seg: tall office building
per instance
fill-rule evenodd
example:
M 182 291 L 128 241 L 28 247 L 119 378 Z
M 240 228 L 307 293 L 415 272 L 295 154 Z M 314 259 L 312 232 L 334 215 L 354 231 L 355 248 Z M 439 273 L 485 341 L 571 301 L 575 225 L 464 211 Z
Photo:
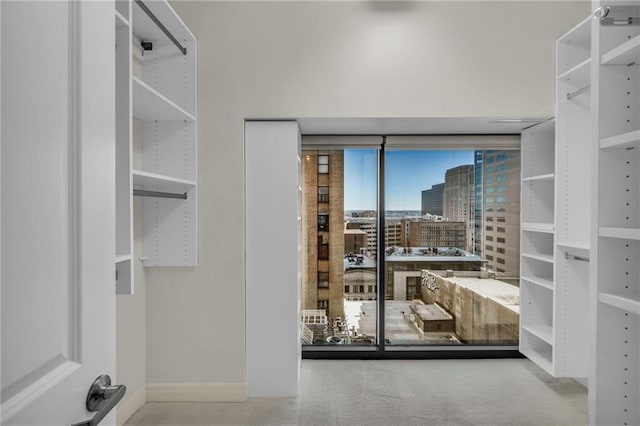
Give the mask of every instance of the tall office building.
M 460 222 L 465 223 L 466 229 L 466 241 L 464 249 L 472 253 L 474 247 L 475 217 L 475 204 L 474 165 L 462 165 L 446 171 L 445 176 L 444 192 L 443 215 L 447 221 Z
M 302 303 L 302 309 L 325 309 L 327 316 L 334 318 L 339 317 L 344 318 L 344 262 L 345 246 L 344 223 L 344 170 L 342 150 L 331 151 L 303 150 L 302 171 L 303 184 L 302 213 Z
M 426 190 L 422 191 L 421 204 L 421 215 L 424 216 L 428 214 L 439 216 L 443 216 L 443 201 L 445 185 L 444 183 L 440 183 L 435 185 L 432 185 L 431 189 Z
M 482 257 L 483 253 L 483 196 L 483 151 L 474 151 L 474 181 L 475 187 L 474 196 L 475 200 L 474 205 L 474 237 L 473 254 L 478 255 Z
M 482 164 L 482 211 L 483 241 L 482 257 L 487 260 L 487 267 L 500 275 L 519 276 L 520 228 L 520 151 L 483 151 L 479 156 L 476 151 L 476 164 Z

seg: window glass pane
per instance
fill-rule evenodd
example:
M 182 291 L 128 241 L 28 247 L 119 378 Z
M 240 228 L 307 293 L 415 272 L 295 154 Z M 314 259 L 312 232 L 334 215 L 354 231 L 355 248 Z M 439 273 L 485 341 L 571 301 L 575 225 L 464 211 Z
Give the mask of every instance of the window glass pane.
M 398 151 L 386 150 L 385 155 L 385 326 L 385 337 L 388 345 L 435 345 L 494 344 L 517 345 L 519 317 L 519 201 L 511 202 L 506 200 L 519 200 L 520 182 L 520 151 Z M 428 197 L 438 188 L 437 204 Z M 503 242 L 497 248 L 493 243 L 501 238 Z M 508 173 L 488 176 L 498 170 Z M 486 226 L 500 221 L 501 227 Z M 500 211 L 500 216 L 494 216 L 494 211 Z M 491 186 L 495 182 L 500 182 L 499 186 Z
M 302 304 L 302 345 L 367 345 L 376 344 L 377 329 L 376 324 L 376 294 L 377 272 L 376 263 L 377 173 L 378 155 L 376 150 L 361 150 L 341 149 L 322 151 L 304 149 L 302 169 L 303 180 L 302 244 L 305 251 L 301 294 Z M 329 177 L 329 164 L 332 169 Z

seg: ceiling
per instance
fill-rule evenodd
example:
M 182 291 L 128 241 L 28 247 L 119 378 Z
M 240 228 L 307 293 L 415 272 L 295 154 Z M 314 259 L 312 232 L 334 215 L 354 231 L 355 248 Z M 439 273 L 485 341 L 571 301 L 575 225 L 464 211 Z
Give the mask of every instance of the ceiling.
M 476 117 L 472 118 L 301 118 L 297 119 L 303 135 L 387 135 L 468 134 L 520 134 L 523 129 L 546 120 L 550 117 Z

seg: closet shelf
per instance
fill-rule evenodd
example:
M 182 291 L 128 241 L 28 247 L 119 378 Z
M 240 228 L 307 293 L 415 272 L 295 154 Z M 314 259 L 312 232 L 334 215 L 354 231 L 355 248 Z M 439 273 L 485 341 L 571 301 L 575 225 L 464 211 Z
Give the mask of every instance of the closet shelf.
M 132 259 L 132 255 L 130 254 L 126 254 L 122 255 L 116 255 L 115 262 L 115 263 L 119 263 L 127 261 L 129 261 Z
M 535 325 L 523 325 L 522 328 L 529 333 L 532 334 L 550 345 L 553 345 L 553 331 L 552 326 L 543 324 L 539 324 Z
M 145 1 L 144 3 L 158 19 L 169 31 L 176 39 L 184 43 L 194 41 L 195 37 L 188 29 L 182 20 L 168 3 L 164 1 Z M 139 39 L 145 41 L 152 41 L 159 48 L 166 46 L 173 46 L 172 42 L 166 35 L 148 16 L 134 1 L 132 5 L 133 23 L 133 33 Z
M 601 65 L 628 65 L 633 63 L 637 64 L 640 63 L 640 34 L 631 39 L 612 49 L 608 52 L 602 55 L 601 60 Z
M 591 58 L 587 59 L 568 70 L 558 76 L 557 79 L 561 81 L 565 81 L 571 83 L 572 86 L 584 86 L 590 83 L 590 72 Z
M 599 232 L 599 236 L 604 237 L 614 238 L 621 239 L 640 240 L 640 228 L 628 228 L 606 227 L 600 227 Z
M 127 27 L 129 26 L 129 22 L 119 11 L 115 10 L 115 14 L 116 24 L 117 27 Z
M 132 80 L 133 92 L 133 116 L 138 119 L 145 122 L 156 121 L 183 121 L 192 122 L 196 121 L 194 116 L 183 109 L 137 77 L 133 76 Z
M 526 231 L 538 232 L 547 233 L 554 233 L 554 224 L 550 223 L 542 223 L 526 222 L 521 224 L 521 230 Z
M 558 246 L 565 249 L 570 249 L 574 250 L 579 253 L 579 254 L 588 256 L 590 251 L 590 249 L 588 245 L 583 244 L 579 243 L 575 243 L 567 241 L 557 241 L 556 244 Z
M 600 149 L 617 149 L 640 148 L 640 130 L 637 130 L 606 138 L 601 140 L 600 145 Z
M 138 189 L 142 189 L 155 191 L 174 192 L 184 192 L 196 186 L 195 181 L 181 179 L 149 172 L 138 170 L 132 170 L 133 184 L 139 186 Z
M 549 255 L 541 254 L 536 254 L 524 253 L 523 251 L 522 256 L 524 257 L 541 261 L 546 262 L 553 264 L 554 260 L 553 256 Z
M 552 348 L 550 345 L 549 348 L 548 353 L 542 353 L 538 350 L 532 349 L 534 348 L 521 349 L 520 352 L 548 373 L 551 374 L 553 370 L 551 359 L 551 352 Z
M 525 281 L 528 283 L 533 284 L 551 291 L 555 290 L 554 289 L 552 280 L 550 280 L 538 277 L 533 277 L 521 276 L 521 280 Z
M 543 181 L 550 181 L 554 180 L 556 174 L 552 173 L 548 173 L 550 174 L 546 174 L 528 177 L 522 178 L 523 183 L 524 182 Z
M 627 298 L 619 295 L 608 293 L 600 293 L 598 298 L 600 302 L 635 314 L 640 316 L 640 301 Z

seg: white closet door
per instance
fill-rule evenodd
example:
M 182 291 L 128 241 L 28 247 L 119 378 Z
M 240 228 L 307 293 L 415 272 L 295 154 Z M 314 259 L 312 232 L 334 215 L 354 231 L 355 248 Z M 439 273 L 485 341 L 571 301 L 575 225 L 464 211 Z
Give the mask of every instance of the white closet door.
M 2 424 L 70 425 L 94 417 L 85 407 L 89 387 L 99 374 L 115 372 L 114 169 L 114 2 L 48 2 L 2 2 L 2 264 Z M 102 424 L 115 424 L 115 416 L 111 415 Z

